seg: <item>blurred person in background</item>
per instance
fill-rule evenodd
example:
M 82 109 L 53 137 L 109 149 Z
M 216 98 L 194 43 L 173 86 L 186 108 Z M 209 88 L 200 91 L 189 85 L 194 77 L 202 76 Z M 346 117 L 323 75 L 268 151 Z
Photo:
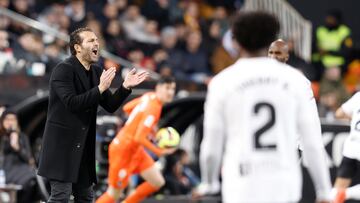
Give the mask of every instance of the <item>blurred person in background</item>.
M 181 164 L 183 165 L 183 173 L 189 180 L 192 186 L 193 187 L 198 186 L 200 183 L 200 178 L 195 175 L 195 174 L 189 166 L 190 162 L 190 158 L 189 153 L 185 150 L 180 148 L 174 153 L 179 156 Z
M 0 7 L 7 8 L 8 8 L 10 4 L 10 0 L 0 0 Z
M 140 8 L 136 5 L 129 5 L 126 10 L 124 14 L 120 17 L 120 22 L 124 28 L 127 37 L 131 40 L 133 40 L 138 41 L 143 35 L 143 33 L 145 28 L 146 20 L 147 19 L 142 16 L 140 12 Z
M 173 75 L 175 71 L 174 68 L 179 66 L 177 65 L 182 63 L 181 53 L 182 55 L 182 53 L 178 46 L 178 39 L 177 32 L 175 28 L 171 26 L 167 26 L 169 27 L 164 27 L 161 31 L 161 46 L 166 52 L 168 56 L 166 61 L 171 69 L 171 70 L 167 71 L 167 72 L 171 71 Z
M 325 117 L 331 119 L 335 119 L 335 111 L 339 108 L 340 104 L 344 103 L 350 96 L 342 80 L 341 75 L 341 71 L 339 67 L 326 68 L 323 78 L 320 83 L 320 88 L 319 93 L 320 97 L 319 102 L 319 113 L 321 117 Z
M 289 59 L 289 49 L 287 43 L 281 39 L 275 40 L 277 41 L 272 42 L 268 50 L 268 57 L 273 58 L 279 61 L 279 62 L 286 63 Z
M 203 50 L 201 46 L 202 40 L 202 35 L 200 31 L 189 32 L 186 39 L 186 45 L 185 49 L 182 53 L 181 58 L 181 63 L 174 65 L 174 76 L 178 79 L 186 81 L 190 81 L 202 84 L 206 84 L 210 79 L 210 75 L 209 71 L 207 53 Z
M 35 165 L 35 161 L 33 157 L 29 140 L 28 136 L 23 133 L 20 128 L 17 117 L 16 113 L 10 110 L 5 110 L 0 118 L 0 129 L 1 151 L 4 158 L 3 167 L 5 171 L 6 183 L 16 184 L 22 186 L 22 190 L 17 193 L 17 203 L 25 203 L 34 202 L 39 200 L 37 193 L 36 178 Z
M 170 155 L 165 158 L 166 160 L 165 166 L 163 170 L 163 172 L 165 180 L 165 184 L 163 190 L 165 195 L 185 195 L 190 194 L 193 188 L 193 186 L 190 181 L 188 177 L 184 175 L 184 166 L 181 160 L 182 158 L 180 154 L 175 153 Z
M 349 27 L 343 24 L 341 11 L 337 9 L 333 9 L 328 12 L 325 18 L 325 25 L 316 28 L 315 44 L 315 48 L 316 52 L 313 56 L 313 62 L 317 63 L 321 65 L 325 68 L 330 68 L 335 66 L 341 68 L 342 73 L 346 72 L 346 67 L 348 63 L 348 56 L 353 44 L 351 36 L 351 31 Z M 321 76 L 322 72 L 320 69 L 321 73 L 320 74 Z
M 171 0 L 155 0 L 153 1 L 145 1 L 143 5 L 142 6 L 141 10 L 144 15 L 145 16 L 149 19 L 151 19 L 155 21 L 159 24 L 159 29 L 161 29 L 165 26 L 169 25 L 170 24 L 169 19 L 170 14 L 169 13 L 169 5 Z
M 16 59 L 16 65 L 11 69 L 9 73 L 22 73 L 31 76 L 41 76 L 45 74 L 46 70 L 46 64 L 43 57 L 44 55 L 44 45 L 41 36 L 35 34 L 35 33 L 28 32 L 22 34 L 18 39 L 18 41 L 13 44 L 13 49 L 14 55 Z
M 10 47 L 9 37 L 9 33 L 8 32 L 4 30 L 0 30 L 0 70 L 0 74 L 5 74 L 11 71 L 12 69 L 12 65 L 14 65 L 15 61 L 13 50 Z
M 189 1 L 185 9 L 184 16 L 183 14 L 183 19 L 185 23 L 186 26 L 190 28 L 190 31 L 199 31 L 201 27 L 200 26 L 200 16 L 199 7 L 198 3 L 193 1 Z
M 30 18 L 36 18 L 36 14 L 34 12 L 32 8 L 31 1 L 25 0 L 14 0 L 12 1 L 11 1 L 9 9 L 15 12 Z M 9 29 L 9 31 L 19 36 L 20 35 L 25 32 L 28 32 L 30 29 L 30 27 L 20 22 L 12 20 Z
M 69 29 L 69 32 L 71 32 L 75 30 L 76 28 L 81 27 L 85 24 L 86 18 L 86 8 L 85 10 L 86 2 L 83 0 L 71 0 L 73 1 L 69 1 L 68 5 L 65 8 L 65 14 L 70 18 L 71 22 Z
M 108 23 L 105 30 L 104 36 L 106 40 L 106 49 L 110 52 L 123 58 L 127 58 L 128 50 L 132 43 L 128 40 L 120 23 L 117 19 L 113 19 L 108 22 Z
M 115 3 L 113 2 L 111 3 L 109 2 L 104 5 L 100 18 L 99 16 L 98 18 L 102 25 L 107 25 L 111 22 L 108 21 L 117 20 L 118 22 L 119 13 L 118 9 Z
M 315 186 L 317 202 L 330 203 L 330 175 L 325 160 L 325 149 L 322 141 L 320 123 L 315 100 L 308 80 L 298 71 L 267 57 L 269 45 L 276 39 L 280 28 L 279 22 L 273 15 L 258 11 L 238 13 L 234 19 L 232 30 L 233 35 L 240 49 L 240 59 L 233 65 L 227 68 L 212 79 L 209 85 L 204 110 L 204 136 L 202 141 L 200 155 L 201 183 L 193 196 L 208 194 L 217 194 L 220 190 L 220 184 L 219 177 L 221 168 L 222 179 L 221 188 L 223 202 L 297 202 L 301 199 L 302 189 L 302 179 L 301 168 L 298 162 L 297 142 L 300 134 L 304 150 L 303 151 L 304 158 L 308 165 L 308 169 Z

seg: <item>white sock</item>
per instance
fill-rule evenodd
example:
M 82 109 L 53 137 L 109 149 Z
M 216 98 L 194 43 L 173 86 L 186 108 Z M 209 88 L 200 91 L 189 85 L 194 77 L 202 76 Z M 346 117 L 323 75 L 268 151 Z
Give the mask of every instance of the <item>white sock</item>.
M 334 200 L 336 196 L 338 191 L 337 188 L 332 188 L 332 189 L 330 193 L 332 201 L 333 200 Z
M 346 199 L 349 199 L 360 200 L 360 184 L 356 184 L 358 185 L 355 185 L 346 189 Z

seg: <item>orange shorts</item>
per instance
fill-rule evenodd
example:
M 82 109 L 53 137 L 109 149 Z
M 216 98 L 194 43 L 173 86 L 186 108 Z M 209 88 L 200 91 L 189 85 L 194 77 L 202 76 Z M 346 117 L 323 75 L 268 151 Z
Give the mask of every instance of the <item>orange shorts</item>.
M 127 187 L 129 179 L 131 175 L 140 173 L 154 165 L 154 161 L 149 154 L 145 151 L 144 147 L 134 143 L 134 142 L 128 140 L 115 138 L 109 146 L 109 163 L 108 184 L 114 188 L 123 189 Z

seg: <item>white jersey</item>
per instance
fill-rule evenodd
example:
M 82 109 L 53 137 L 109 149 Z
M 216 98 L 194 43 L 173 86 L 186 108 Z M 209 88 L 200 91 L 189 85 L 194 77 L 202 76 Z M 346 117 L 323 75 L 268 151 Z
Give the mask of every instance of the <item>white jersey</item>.
M 356 159 L 360 161 L 360 93 L 357 93 L 354 95 L 347 101 L 341 106 L 341 108 L 347 115 L 351 116 L 351 125 L 350 134 L 347 138 L 344 144 L 343 154 L 344 156 L 352 159 Z
M 259 202 L 263 203 L 270 202 L 297 202 L 301 199 L 302 182 L 301 169 L 298 161 L 297 140 L 299 136 L 303 144 L 304 158 L 309 165 L 309 169 L 315 183 L 318 197 L 323 200 L 328 199 L 331 186 L 329 172 L 325 163 L 324 146 L 322 142 L 320 124 L 315 101 L 311 88 L 310 83 L 301 73 L 287 65 L 268 58 L 251 58 L 249 59 L 240 59 L 233 65 L 229 67 L 213 78 L 209 86 L 205 107 L 204 130 L 204 137 L 202 142 L 200 159 L 203 185 L 218 185 L 218 176 L 222 160 L 222 192 L 224 202 Z

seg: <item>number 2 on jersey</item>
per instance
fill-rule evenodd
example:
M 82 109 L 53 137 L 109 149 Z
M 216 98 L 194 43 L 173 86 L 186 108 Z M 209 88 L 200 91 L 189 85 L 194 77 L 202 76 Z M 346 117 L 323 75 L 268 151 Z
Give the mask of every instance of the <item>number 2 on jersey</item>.
M 255 149 L 260 150 L 270 150 L 268 149 L 274 150 L 276 149 L 276 145 L 274 144 L 262 144 L 260 141 L 260 137 L 265 135 L 268 130 L 274 125 L 276 121 L 275 110 L 274 106 L 269 103 L 265 102 L 258 102 L 254 107 L 253 112 L 256 116 L 262 110 L 267 110 L 269 113 L 269 118 L 265 124 L 257 130 L 255 131 L 254 136 L 254 145 Z

